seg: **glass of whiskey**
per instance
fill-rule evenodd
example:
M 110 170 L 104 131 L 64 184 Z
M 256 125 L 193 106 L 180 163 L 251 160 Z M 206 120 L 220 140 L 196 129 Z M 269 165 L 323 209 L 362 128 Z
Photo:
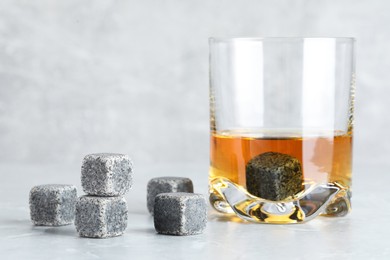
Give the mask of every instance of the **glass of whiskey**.
M 319 215 L 335 217 L 345 216 L 351 211 L 352 142 L 353 136 L 355 77 L 354 38 L 210 38 L 210 163 L 209 180 L 210 202 L 215 210 L 253 222 L 281 224 L 306 222 Z

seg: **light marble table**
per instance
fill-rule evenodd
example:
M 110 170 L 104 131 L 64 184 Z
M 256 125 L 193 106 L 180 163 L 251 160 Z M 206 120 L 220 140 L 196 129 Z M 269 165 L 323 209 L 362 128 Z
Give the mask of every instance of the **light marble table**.
M 90 239 L 78 237 L 73 225 L 61 227 L 34 227 L 29 220 L 28 195 L 31 186 L 47 183 L 69 183 L 78 186 L 79 195 L 83 194 L 80 185 L 80 165 L 6 165 L 2 164 L 0 170 L 0 259 L 171 259 L 344 259 L 390 259 L 390 196 L 389 187 L 390 181 L 389 164 L 377 165 L 356 165 L 354 169 L 353 210 L 349 216 L 342 218 L 330 218 L 320 217 L 305 224 L 289 225 L 269 225 L 240 222 L 229 222 L 210 209 L 208 226 L 204 234 L 193 236 L 181 237 L 157 235 L 154 230 L 152 218 L 148 214 L 146 208 L 146 183 L 152 177 L 169 175 L 191 177 L 194 181 L 196 192 L 207 194 L 207 165 L 172 164 L 166 165 L 136 165 L 135 171 L 134 186 L 126 196 L 130 209 L 128 228 L 124 236 L 107 239 Z

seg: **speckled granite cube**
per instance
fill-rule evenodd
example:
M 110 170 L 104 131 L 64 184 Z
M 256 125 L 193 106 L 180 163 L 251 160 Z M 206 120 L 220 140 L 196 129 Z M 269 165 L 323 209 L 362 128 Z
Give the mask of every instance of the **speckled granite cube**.
M 252 158 L 246 165 L 246 183 L 247 191 L 253 195 L 265 199 L 275 201 L 279 201 L 296 194 L 303 190 L 303 177 L 301 165 L 298 159 L 286 154 L 271 152 L 266 152 Z
M 107 197 L 83 196 L 78 199 L 76 206 L 76 212 L 75 223 L 76 229 L 80 236 L 84 237 L 103 238 L 119 236 L 123 234 L 127 227 L 128 214 L 127 201 L 122 197 Z
M 73 223 L 75 215 L 75 205 L 77 198 L 77 190 L 75 186 L 71 185 L 49 184 L 47 185 L 42 185 L 36 186 L 31 189 L 29 197 L 30 213 L 31 219 L 34 225 L 55 226 L 67 225 Z
M 202 233 L 206 227 L 207 219 L 207 204 L 204 196 L 200 194 L 188 193 L 161 193 L 156 196 L 154 208 L 154 225 L 157 232 L 161 234 L 182 236 L 183 235 L 193 235 Z
M 147 206 L 149 213 L 153 214 L 155 198 L 158 194 L 162 193 L 181 192 L 194 193 L 193 184 L 191 179 L 182 177 L 157 177 L 159 178 L 154 178 L 149 181 L 147 185 Z
M 96 154 L 90 154 L 85 157 L 82 164 L 81 175 L 81 181 L 84 192 L 89 195 L 104 196 L 121 196 L 128 192 L 132 184 L 132 163 L 128 156 L 123 154 L 101 153 Z

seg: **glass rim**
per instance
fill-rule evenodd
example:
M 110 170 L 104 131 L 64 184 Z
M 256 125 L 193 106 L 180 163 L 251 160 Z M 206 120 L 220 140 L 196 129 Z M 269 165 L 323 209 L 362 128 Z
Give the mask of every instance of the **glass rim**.
M 243 41 L 257 41 L 261 42 L 270 41 L 286 41 L 284 42 L 303 40 L 331 40 L 349 42 L 354 43 L 357 39 L 353 37 L 209 37 L 208 39 L 210 43 L 215 42 L 222 42 Z

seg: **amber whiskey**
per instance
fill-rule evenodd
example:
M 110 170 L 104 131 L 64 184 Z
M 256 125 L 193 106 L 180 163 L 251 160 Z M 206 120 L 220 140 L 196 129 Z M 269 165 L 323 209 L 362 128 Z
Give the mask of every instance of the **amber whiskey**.
M 250 159 L 260 154 L 271 151 L 290 155 L 296 158 L 300 161 L 305 181 L 311 181 L 317 183 L 331 183 L 336 182 L 342 185 L 348 189 L 351 185 L 352 151 L 352 135 L 348 133 L 341 133 L 335 132 L 319 134 L 307 133 L 297 133 L 293 131 L 273 132 L 221 131 L 221 132 L 211 132 L 210 170 L 209 174 L 210 180 L 221 177 L 226 178 L 235 183 L 245 188 L 246 180 L 245 166 Z

